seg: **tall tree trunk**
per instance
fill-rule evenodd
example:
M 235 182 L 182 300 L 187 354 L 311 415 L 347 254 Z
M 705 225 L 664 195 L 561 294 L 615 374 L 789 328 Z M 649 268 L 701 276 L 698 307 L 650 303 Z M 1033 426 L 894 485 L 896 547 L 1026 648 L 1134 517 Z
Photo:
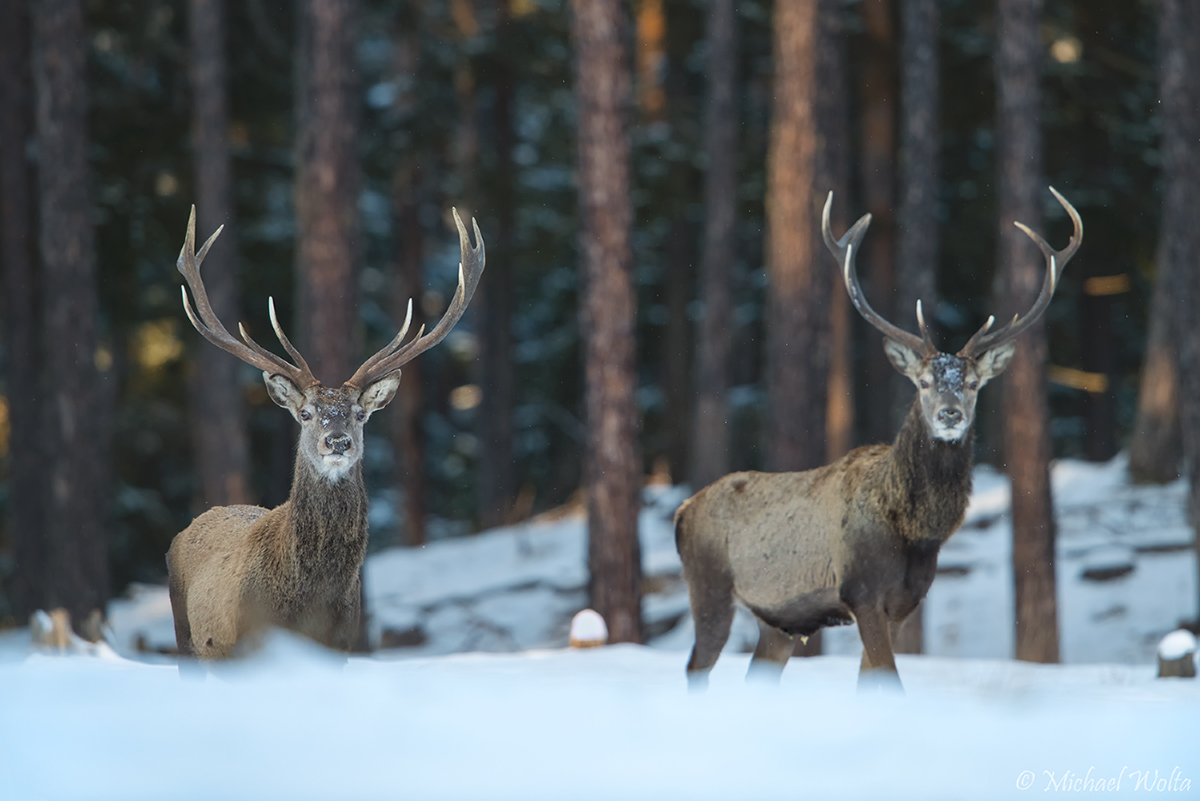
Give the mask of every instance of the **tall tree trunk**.
M 39 469 L 20 469 L 24 464 L 40 467 L 46 464 L 42 446 L 42 403 L 40 365 L 39 299 L 34 266 L 34 225 L 31 169 L 26 155 L 32 132 L 33 101 L 31 88 L 28 4 L 15 0 L 0 0 L 0 267 L 5 350 L 5 378 L 9 417 L 7 518 L 6 524 L 15 564 L 10 602 L 18 620 L 24 621 L 40 602 L 38 582 L 45 575 L 44 494 L 45 474 Z
M 939 112 L 939 85 L 937 39 L 938 24 L 935 0 L 900 0 L 902 38 L 901 51 L 900 197 L 897 264 L 897 312 L 901 320 L 914 313 L 917 300 L 921 301 L 931 323 L 937 303 L 936 270 L 938 259 L 938 231 L 936 215 L 938 174 Z M 921 603 L 898 631 L 894 645 L 897 653 L 921 653 L 923 637 L 923 607 Z M 908 408 L 912 403 L 913 387 L 906 378 L 896 375 L 892 385 L 898 390 L 893 400 L 893 409 Z
M 44 484 L 49 495 L 44 533 L 46 552 L 43 574 L 38 581 L 41 606 L 65 606 L 75 620 L 104 607 L 110 593 L 105 525 L 106 507 L 100 487 L 107 421 L 103 419 L 98 391 L 96 270 L 88 188 L 87 133 L 86 35 L 82 3 L 77 0 L 46 0 L 33 4 L 34 60 L 39 169 L 40 245 L 42 272 L 43 355 L 47 415 L 45 435 L 48 469 Z
M 1163 483 L 1177 479 L 1186 443 L 1181 431 L 1181 369 L 1194 371 L 1197 362 L 1179 358 L 1187 323 L 1195 314 L 1188 308 L 1177 318 L 1189 275 L 1182 273 L 1196 263 L 1196 250 L 1189 250 L 1195 229 L 1193 213 L 1200 194 L 1192 185 L 1188 170 L 1198 157 L 1195 144 L 1200 122 L 1197 118 L 1197 83 L 1196 33 L 1188 28 L 1193 4 L 1174 0 L 1159 0 L 1158 38 L 1164 194 L 1157 263 L 1157 273 L 1133 433 L 1130 444 L 1130 471 L 1135 479 Z
M 1012 481 L 1013 555 L 1016 613 L 1016 658 L 1027 661 L 1055 662 L 1059 661 L 1055 571 L 1055 530 L 1049 472 L 1051 454 L 1046 373 L 1048 350 L 1044 322 L 1037 322 L 1021 338 L 1005 380 L 1005 449 L 1008 471 Z M 996 65 L 999 142 L 999 227 L 997 269 L 1001 271 L 1008 308 L 1025 312 L 1031 307 L 1043 283 L 1044 261 L 1032 242 L 1013 226 L 1014 219 L 1040 231 L 1042 218 L 1039 190 L 1042 173 L 1040 130 L 1040 82 L 1042 49 L 1039 36 L 1042 0 L 998 0 L 998 43 Z
M 352 0 L 304 0 L 300 9 L 300 40 L 297 63 L 297 147 L 295 192 L 299 240 L 297 244 L 297 271 L 300 314 L 293 326 L 303 344 L 301 348 L 315 375 L 329 386 L 340 386 L 357 367 L 357 312 L 358 284 L 356 268 L 360 174 L 357 150 L 359 105 L 355 39 L 357 4 Z
M 832 271 L 815 265 L 818 203 L 813 187 L 816 170 L 818 136 L 816 119 L 818 0 L 782 0 L 775 8 L 773 55 L 775 67 L 774 101 L 767 161 L 767 238 L 765 246 L 768 277 L 767 469 L 774 471 L 804 470 L 821 465 L 825 454 L 825 416 L 828 355 L 823 336 L 828 323 L 827 304 Z
M 1176 367 L 1179 377 L 1180 402 L 1179 409 L 1185 471 L 1189 481 L 1189 513 L 1194 530 L 1200 531 L 1200 368 L 1200 324 L 1193 305 L 1200 294 L 1200 224 L 1200 6 L 1187 0 L 1160 0 L 1159 35 L 1160 59 L 1160 96 L 1163 112 L 1162 142 L 1164 190 L 1160 253 L 1164 270 L 1160 280 L 1167 279 L 1174 301 Z M 1200 533 L 1194 539 L 1200 569 Z
M 415 359 L 406 365 L 394 405 L 392 436 L 398 480 L 404 499 L 404 543 L 410 546 L 420 546 L 427 542 L 424 469 L 425 436 L 422 424 L 423 390 L 421 359 Z M 413 305 L 412 330 L 420 330 L 424 317 L 421 301 L 423 291 L 422 270 L 424 255 L 424 233 L 419 217 L 421 186 L 421 173 L 416 158 L 409 158 L 397 171 L 393 181 L 394 224 L 398 239 L 396 280 L 393 292 L 392 319 L 404 320 L 410 299 Z
M 205 266 L 205 283 L 214 313 L 222 320 L 239 320 L 237 250 L 238 234 L 235 224 L 227 94 L 225 0 L 189 0 L 189 69 L 192 94 L 192 140 L 197 188 L 199 226 L 205 236 L 223 224 L 225 230 L 213 246 Z M 225 353 L 202 342 L 195 352 L 189 383 L 189 416 L 199 478 L 199 504 L 202 508 L 250 503 L 248 439 L 240 380 L 240 363 Z
M 818 153 L 816 186 L 818 198 L 831 189 L 843 202 L 835 204 L 831 214 L 834 231 L 844 231 L 848 226 L 846 212 L 849 207 L 850 161 L 848 82 L 846 74 L 843 9 L 840 0 L 821 0 L 821 28 L 818 49 L 818 123 L 821 142 Z M 814 238 L 816 270 L 831 269 L 829 316 L 829 372 L 826 410 L 826 462 L 833 462 L 854 448 L 855 400 L 853 357 L 853 316 L 843 281 L 838 276 L 838 267 L 828 254 L 820 238 Z
M 704 311 L 700 325 L 695 382 L 696 402 L 693 423 L 690 481 L 697 490 L 730 471 L 728 393 L 731 381 L 730 366 L 733 343 L 733 272 L 736 261 L 735 239 L 737 215 L 737 21 L 734 0 L 711 0 L 707 20 L 708 59 L 707 72 L 708 94 L 705 112 L 705 147 L 708 163 L 705 179 L 705 228 L 702 259 L 702 295 Z
M 572 0 L 572 31 L 576 53 L 579 207 L 582 227 L 580 243 L 583 272 L 582 327 L 585 341 L 587 434 L 586 480 L 588 503 L 590 591 L 593 606 L 607 621 L 612 642 L 641 641 L 640 586 L 640 549 L 637 533 L 640 481 L 640 459 L 637 449 L 638 414 L 636 404 L 635 336 L 636 304 L 632 281 L 630 173 L 630 146 L 626 126 L 630 89 L 625 40 L 627 24 L 619 0 Z
M 907 312 L 896 314 L 895 222 L 894 213 L 897 98 L 896 75 L 896 43 L 892 0 L 863 0 L 861 10 L 867 45 L 861 69 L 862 137 L 862 185 L 866 210 L 873 215 L 871 236 L 867 238 L 861 263 L 866 265 L 872 306 L 888 320 L 907 319 Z M 867 352 L 867 387 L 865 433 L 868 442 L 891 442 L 909 407 L 897 409 L 894 402 L 899 377 L 888 361 L 878 340 L 872 336 Z
M 481 288 L 481 307 L 480 380 L 482 399 L 478 414 L 481 451 L 479 479 L 481 524 L 485 529 L 513 522 L 516 480 L 513 446 L 513 426 L 515 383 L 512 332 L 513 292 L 513 233 L 516 226 L 516 172 L 512 156 L 515 140 L 513 109 L 516 81 L 515 56 L 509 0 L 496 0 L 496 58 L 491 79 L 495 93 L 494 112 L 495 181 L 492 194 L 497 230 L 489 242 L 489 279 Z

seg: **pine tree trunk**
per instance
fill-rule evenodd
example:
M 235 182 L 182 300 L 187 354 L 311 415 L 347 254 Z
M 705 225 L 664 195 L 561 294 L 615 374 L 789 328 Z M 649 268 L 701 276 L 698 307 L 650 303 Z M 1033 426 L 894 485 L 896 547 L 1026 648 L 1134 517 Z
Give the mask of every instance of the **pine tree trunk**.
M 5 364 L 5 379 L 10 431 L 7 449 L 7 537 L 12 546 L 14 571 L 8 597 L 19 622 L 24 623 L 39 604 L 37 583 L 45 572 L 46 551 L 43 545 L 45 475 L 40 470 L 23 467 L 45 465 L 42 443 L 39 306 L 34 257 L 33 176 L 27 156 L 27 147 L 32 136 L 33 114 L 29 52 L 30 23 L 26 4 L 15 0 L 0 0 L 0 263 Z
M 489 241 L 489 280 L 482 285 L 480 368 L 482 403 L 478 413 L 481 445 L 480 476 L 480 510 L 482 527 L 487 528 L 512 523 L 516 489 L 516 470 L 513 447 L 513 421 L 515 398 L 515 373 L 512 335 L 513 291 L 513 233 L 516 226 L 516 172 L 512 156 L 515 139 L 513 108 L 516 84 L 509 0 L 497 0 L 496 46 L 497 57 L 492 78 L 494 92 L 494 144 L 496 156 L 496 179 L 492 194 L 498 229 Z
M 625 40 L 627 25 L 619 0 L 572 0 L 572 31 L 576 52 L 579 208 L 582 228 L 580 243 L 583 271 L 582 328 L 585 340 L 587 433 L 586 480 L 588 504 L 590 591 L 593 606 L 607 621 L 612 642 L 640 642 L 642 637 L 640 606 L 640 550 L 637 535 L 641 463 L 637 450 L 638 414 L 636 404 L 635 338 L 636 304 L 633 288 L 630 234 L 632 218 L 629 172 L 630 146 L 625 123 L 631 95 Z
M 707 70 L 708 93 L 704 122 L 704 142 L 708 165 L 705 180 L 705 226 L 702 258 L 702 298 L 704 310 L 700 325 L 695 376 L 696 400 L 693 424 L 690 478 L 693 488 L 698 490 L 730 471 L 728 390 L 731 382 L 730 367 L 733 345 L 733 272 L 736 261 L 735 240 L 737 213 L 737 19 L 733 0 L 711 0 L 707 18 L 708 61 Z
M 821 28 L 818 46 L 818 123 L 821 141 L 817 163 L 817 199 L 830 190 L 843 201 L 834 205 L 831 222 L 835 231 L 846 231 L 850 178 L 849 156 L 850 152 L 848 82 L 846 74 L 843 9 L 839 0 L 821 0 Z M 833 462 L 854 448 L 855 400 L 853 357 L 853 319 L 849 298 L 835 262 L 818 237 L 814 243 L 816 270 L 831 270 L 829 316 L 829 372 L 826 410 L 826 462 Z
M 1195 227 L 1193 210 L 1200 194 L 1192 185 L 1195 178 L 1187 172 L 1198 156 L 1195 144 L 1200 122 L 1197 118 L 1196 70 L 1200 68 L 1194 48 L 1198 46 L 1195 32 L 1188 30 L 1191 4 L 1177 0 L 1160 0 L 1158 14 L 1159 80 L 1162 115 L 1162 140 L 1164 196 L 1157 262 L 1157 274 L 1133 434 L 1130 445 L 1130 471 L 1135 479 L 1163 483 L 1177 479 L 1186 444 L 1181 428 L 1182 386 L 1181 370 L 1194 369 L 1196 362 L 1179 359 L 1187 322 L 1195 315 L 1190 308 L 1181 308 L 1189 299 L 1179 295 L 1188 288 L 1188 271 L 1196 261 L 1196 251 L 1188 251 Z
M 775 87 L 767 165 L 767 229 L 766 254 L 768 281 L 767 469 L 774 471 L 804 470 L 823 464 L 828 351 L 823 339 L 828 325 L 827 301 L 832 274 L 823 263 L 818 270 L 815 260 L 819 202 L 813 188 L 816 170 L 818 136 L 816 115 L 818 0 L 784 0 L 776 6 L 774 28 Z
M 42 0 L 32 5 L 39 170 L 41 286 L 48 288 L 42 295 L 46 423 L 45 438 L 48 468 L 44 483 L 49 496 L 44 533 L 46 553 L 43 573 L 37 581 L 41 607 L 64 606 L 76 622 L 97 608 L 103 610 L 110 594 L 105 528 L 106 506 L 101 488 L 107 420 L 102 416 L 98 385 L 96 269 L 88 192 L 87 129 L 86 35 L 82 4 L 76 0 Z
M 205 284 L 214 313 L 220 320 L 239 321 L 237 248 L 238 236 L 234 215 L 225 48 L 226 32 L 224 0 L 189 0 L 189 68 L 192 93 L 192 139 L 197 190 L 197 215 L 202 237 L 224 225 L 224 232 L 215 242 L 204 266 Z M 248 439 L 240 378 L 241 362 L 197 338 L 189 384 L 189 416 L 199 482 L 199 508 L 250 503 Z
M 892 0 L 862 0 L 861 11 L 866 38 L 866 49 L 861 68 L 862 138 L 861 175 L 865 209 L 872 214 L 871 235 L 866 238 L 858 264 L 865 268 L 871 305 L 885 318 L 902 324 L 911 319 L 907 310 L 897 311 L 895 294 L 897 284 L 895 260 L 895 178 L 897 89 L 895 80 L 897 59 Z M 909 407 L 898 408 L 895 399 L 901 379 L 888 361 L 879 338 L 870 336 L 867 351 L 867 383 L 865 435 L 868 442 L 891 442 Z
M 1055 530 L 1049 472 L 1051 454 L 1046 373 L 1048 350 L 1044 322 L 1037 322 L 1021 338 L 1004 382 L 1004 425 L 1007 468 L 1012 481 L 1013 551 L 1016 615 L 1016 658 L 1026 661 L 1056 663 L 1059 657 L 1055 570 Z M 999 161 L 999 227 L 997 269 L 1001 271 L 1008 308 L 1024 312 L 1031 307 L 1043 283 L 1044 259 L 1030 240 L 1012 225 L 1015 219 L 1038 231 L 1042 222 L 1039 186 L 1041 179 L 1040 104 L 1041 46 L 1039 34 L 1042 0 L 998 0 L 998 42 L 996 66 Z
M 1200 6 L 1186 0 L 1160 0 L 1159 36 L 1160 50 L 1160 89 L 1163 112 L 1162 150 L 1163 154 L 1164 198 L 1160 251 L 1166 279 L 1174 299 L 1176 363 L 1179 379 L 1179 410 L 1185 472 L 1189 482 L 1189 514 L 1193 528 L 1200 532 L 1200 368 L 1200 323 L 1195 312 L 1195 301 L 1200 293 L 1200 197 Z M 1200 533 L 1194 539 L 1200 568 Z
M 299 11 L 301 18 L 297 65 L 297 144 L 295 193 L 299 239 L 297 246 L 299 313 L 293 327 L 302 343 L 301 350 L 317 378 L 330 386 L 340 386 L 356 369 L 358 280 L 356 269 L 360 175 L 357 148 L 359 105 L 355 37 L 357 5 L 353 0 L 305 0 Z

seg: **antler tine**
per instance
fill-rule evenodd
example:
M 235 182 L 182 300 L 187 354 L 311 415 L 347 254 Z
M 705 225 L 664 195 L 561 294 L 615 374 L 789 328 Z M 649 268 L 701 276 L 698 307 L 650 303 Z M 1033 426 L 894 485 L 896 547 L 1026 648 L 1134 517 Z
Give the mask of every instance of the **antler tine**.
M 1017 337 L 1040 317 L 1051 302 L 1063 270 L 1080 246 L 1083 238 L 1083 222 L 1077 210 L 1051 185 L 1050 191 L 1067 212 L 1073 223 L 1073 233 L 1066 247 L 1056 250 L 1048 244 L 1044 238 L 1019 221 L 1013 223 L 1036 243 L 1046 259 L 1046 272 L 1039 295 L 1026 315 L 1017 314 L 1002 328 L 990 334 L 986 333 L 994 318 L 992 318 L 973 336 L 958 354 L 962 356 L 973 356 L 996 347 Z
M 874 310 L 867 301 L 858 280 L 854 259 L 855 253 L 872 219 L 871 214 L 864 214 L 838 241 L 832 234 L 830 220 L 833 194 L 830 190 L 824 206 L 822 217 L 822 234 L 826 246 L 833 255 L 842 269 L 844 283 L 852 303 L 863 318 L 888 338 L 905 345 L 919 353 L 937 352 L 923 323 L 923 316 L 918 312 L 922 333 L 919 337 L 896 326 L 885 319 Z
M 442 318 L 434 328 L 426 335 L 422 326 L 413 340 L 401 347 L 401 343 L 408 329 L 411 319 L 412 304 L 410 299 L 408 314 L 399 334 L 386 346 L 365 362 L 345 384 L 361 388 L 398 369 L 417 356 L 440 342 L 452 329 L 463 315 L 473 295 L 485 267 L 486 257 L 484 241 L 475 219 L 471 220 L 476 245 L 472 248 L 470 236 L 456 209 L 451 210 L 459 234 L 461 255 L 458 286 L 454 297 Z
M 300 363 L 298 367 L 267 351 L 251 339 L 239 323 L 239 330 L 246 342 L 239 341 L 231 335 L 213 312 L 200 272 L 200 267 L 209 250 L 224 228 L 220 226 L 205 242 L 197 253 L 195 249 L 195 205 L 191 208 L 185 242 L 177 260 L 177 268 L 184 278 L 187 286 L 181 288 L 183 305 L 189 320 L 200 334 L 211 343 L 255 367 L 273 374 L 283 374 L 303 388 L 316 382 L 303 360 L 286 339 L 276 321 L 272 302 L 271 307 L 272 322 L 285 347 Z M 195 299 L 195 310 L 189 298 L 188 287 Z

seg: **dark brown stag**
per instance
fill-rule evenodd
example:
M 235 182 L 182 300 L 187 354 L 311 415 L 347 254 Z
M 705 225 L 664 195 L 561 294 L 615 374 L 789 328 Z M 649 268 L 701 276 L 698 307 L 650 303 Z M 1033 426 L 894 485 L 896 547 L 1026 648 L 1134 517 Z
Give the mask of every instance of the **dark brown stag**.
M 183 288 L 183 307 L 196 330 L 215 345 L 262 371 L 270 399 L 290 412 L 301 426 L 290 499 L 272 510 L 245 505 L 212 508 L 175 537 L 167 556 L 170 594 L 179 653 L 207 659 L 227 658 L 269 624 L 291 629 L 332 648 L 349 649 L 357 632 L 360 612 L 360 571 L 367 545 L 367 496 L 362 476 L 363 427 L 371 415 L 391 402 L 400 381 L 400 367 L 442 340 L 462 316 L 482 275 L 485 262 L 484 242 L 473 220 L 475 248 L 457 212 L 453 212 L 462 250 L 457 293 L 439 324 L 426 335 L 423 328 L 405 345 L 412 309 L 395 339 L 369 359 L 340 387 L 323 387 L 278 324 L 272 299 L 268 305 L 275 334 L 294 364 L 260 347 L 240 325 L 241 340 L 232 337 L 212 312 L 199 269 L 220 228 L 195 252 L 195 208 L 177 265 L 195 299 L 195 310 Z
M 884 335 L 884 349 L 891 364 L 917 386 L 916 398 L 893 444 L 858 448 L 832 464 L 810 471 L 776 474 L 749 472 L 730 474 L 701 490 L 681 506 L 676 515 L 676 539 L 689 592 L 697 639 L 687 668 L 691 686 L 702 688 L 729 635 L 736 599 L 758 618 L 760 635 L 750 672 L 777 679 L 793 649 L 793 637 L 805 637 L 826 626 L 857 623 L 864 649 L 859 682 L 872 678 L 898 681 L 891 641 L 892 631 L 915 609 L 933 581 L 939 548 L 961 526 L 971 489 L 975 406 L 979 389 L 1009 365 L 1019 336 L 1049 305 L 1063 268 L 1082 242 L 1083 226 L 1077 211 L 1051 187 L 1075 225 L 1068 247 L 1058 252 L 1022 223 L 1015 223 L 1039 245 L 1048 265 L 1040 295 L 1029 312 L 991 333 L 991 317 L 955 356 L 937 351 L 917 302 L 918 337 L 883 319 L 865 300 L 855 272 L 855 256 L 872 217 L 865 215 L 838 241 L 830 231 L 831 192 L 823 210 L 823 236 L 840 269 L 850 298 L 861 315 Z

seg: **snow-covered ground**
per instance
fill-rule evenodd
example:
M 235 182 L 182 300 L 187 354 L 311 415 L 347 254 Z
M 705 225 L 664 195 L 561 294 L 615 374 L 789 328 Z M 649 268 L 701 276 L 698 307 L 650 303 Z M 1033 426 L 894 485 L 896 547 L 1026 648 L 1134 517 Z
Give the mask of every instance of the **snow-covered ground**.
M 110 607 L 115 651 L 101 644 L 90 656 L 60 657 L 31 653 L 27 631 L 0 636 L 0 799 L 279 798 L 546 798 L 1007 798 L 1050 791 L 1200 792 L 1200 680 L 1155 678 L 1154 649 L 1162 635 L 1196 613 L 1196 560 L 1183 516 L 1184 487 L 1131 487 L 1121 459 L 1107 465 L 1061 462 L 1053 473 L 1059 524 L 1059 610 L 1064 665 L 1041 666 L 1012 662 L 1008 487 L 1003 477 L 981 467 L 966 526 L 944 548 L 925 614 L 925 656 L 897 658 L 907 695 L 855 694 L 857 638 L 851 627 L 826 633 L 827 657 L 792 660 L 777 689 L 743 683 L 754 627 L 742 615 L 706 695 L 688 696 L 682 670 L 692 633 L 669 519 L 683 491 L 649 487 L 641 524 L 651 646 L 565 650 L 569 617 L 585 603 L 584 532 L 580 518 L 540 522 L 371 557 L 367 573 L 372 635 L 389 648 L 371 657 L 337 658 L 300 639 L 277 633 L 259 656 L 188 681 L 167 658 L 134 653 L 173 642 L 166 592 L 144 586 Z

